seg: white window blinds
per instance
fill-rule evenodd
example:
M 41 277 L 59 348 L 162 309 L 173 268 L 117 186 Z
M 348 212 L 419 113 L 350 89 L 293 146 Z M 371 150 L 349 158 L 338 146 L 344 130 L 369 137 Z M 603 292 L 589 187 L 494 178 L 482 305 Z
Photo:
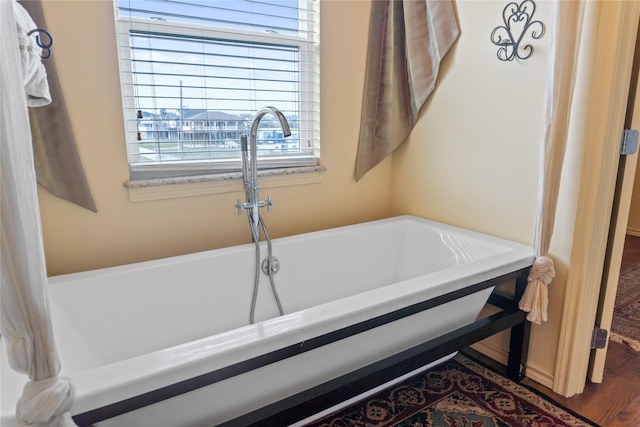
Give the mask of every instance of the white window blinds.
M 128 155 L 132 179 L 220 172 L 240 169 L 240 135 L 249 133 L 252 116 L 263 107 L 272 106 L 281 110 L 289 122 L 293 134 L 285 139 L 275 117 L 264 116 L 258 134 L 258 151 L 259 167 L 284 167 L 316 164 L 319 154 L 319 16 L 317 0 L 115 0 L 119 58 Z

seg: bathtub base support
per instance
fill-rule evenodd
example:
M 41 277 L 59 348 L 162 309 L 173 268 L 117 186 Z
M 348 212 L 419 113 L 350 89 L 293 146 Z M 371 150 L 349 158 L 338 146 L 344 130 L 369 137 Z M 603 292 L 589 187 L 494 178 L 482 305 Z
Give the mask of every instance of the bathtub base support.
M 352 372 L 222 424 L 226 427 L 237 426 L 282 426 L 291 424 L 304 419 L 399 377 L 504 330 L 511 328 L 510 351 L 505 374 L 514 381 L 521 381 L 525 376 L 530 330 L 530 323 L 526 319 L 527 314 L 516 307 L 526 285 L 526 272 L 517 279 L 514 299 L 507 298 L 494 292 L 489 300 L 490 304 L 503 309 L 502 311 L 451 332 Z
M 505 374 L 509 378 L 517 382 L 521 381 L 525 377 L 531 327 L 531 323 L 527 321 L 521 321 L 511 326 L 509 353 Z M 517 279 L 513 298 L 508 298 L 494 292 L 489 299 L 489 304 L 504 310 L 510 310 L 519 311 L 518 303 L 524 293 L 527 283 L 527 276 L 524 275 Z

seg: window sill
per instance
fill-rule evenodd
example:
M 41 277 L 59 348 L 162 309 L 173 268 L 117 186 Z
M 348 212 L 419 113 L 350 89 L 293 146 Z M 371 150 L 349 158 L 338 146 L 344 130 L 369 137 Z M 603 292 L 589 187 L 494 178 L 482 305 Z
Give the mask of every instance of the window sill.
M 135 202 L 214 194 L 243 191 L 241 172 L 232 172 L 206 175 L 128 181 L 123 185 L 128 189 L 130 201 Z M 313 184 L 322 182 L 322 175 L 327 167 L 321 166 L 270 169 L 258 171 L 259 183 L 261 189 L 287 186 Z

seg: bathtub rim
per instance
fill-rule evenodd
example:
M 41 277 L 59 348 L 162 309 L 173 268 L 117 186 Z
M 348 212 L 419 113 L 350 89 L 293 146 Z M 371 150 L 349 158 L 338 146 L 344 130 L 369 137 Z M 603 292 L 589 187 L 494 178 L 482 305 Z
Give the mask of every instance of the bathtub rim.
M 497 244 L 505 245 L 531 252 L 533 255 L 533 249 L 531 245 L 469 229 L 409 214 L 404 214 L 376 220 L 346 225 L 275 238 L 272 241 L 285 243 L 311 239 L 316 236 L 331 233 L 341 233 L 350 229 L 357 229 L 383 225 L 388 223 L 401 222 L 406 220 L 424 224 L 433 227 L 466 235 Z M 84 271 L 52 276 L 48 277 L 49 285 L 55 285 L 61 281 L 78 280 L 96 273 L 105 274 L 118 274 L 127 270 L 148 269 L 160 265 L 180 263 L 186 260 L 199 260 L 208 258 L 211 254 L 222 251 L 232 253 L 241 252 L 254 247 L 252 242 L 237 245 L 165 257 Z M 261 245 L 266 245 L 266 241 L 260 241 Z

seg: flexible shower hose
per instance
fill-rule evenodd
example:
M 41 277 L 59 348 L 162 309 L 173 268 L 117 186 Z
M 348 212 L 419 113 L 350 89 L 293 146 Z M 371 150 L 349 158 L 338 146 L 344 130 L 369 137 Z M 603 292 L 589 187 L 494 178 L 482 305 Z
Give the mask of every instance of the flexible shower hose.
M 262 227 L 268 247 L 268 256 L 267 269 L 273 294 L 279 310 L 280 315 L 283 315 L 284 313 L 276 287 L 271 264 L 273 258 L 272 253 L 272 246 L 270 237 L 264 221 L 260 215 L 258 216 L 259 220 L 258 226 L 255 226 L 252 216 L 248 212 L 248 220 L 252 234 L 255 247 L 255 267 L 254 284 L 250 314 L 250 324 L 255 324 L 255 310 L 256 306 L 261 267 L 260 258 L 260 244 L 259 237 L 260 231 L 259 227 Z

